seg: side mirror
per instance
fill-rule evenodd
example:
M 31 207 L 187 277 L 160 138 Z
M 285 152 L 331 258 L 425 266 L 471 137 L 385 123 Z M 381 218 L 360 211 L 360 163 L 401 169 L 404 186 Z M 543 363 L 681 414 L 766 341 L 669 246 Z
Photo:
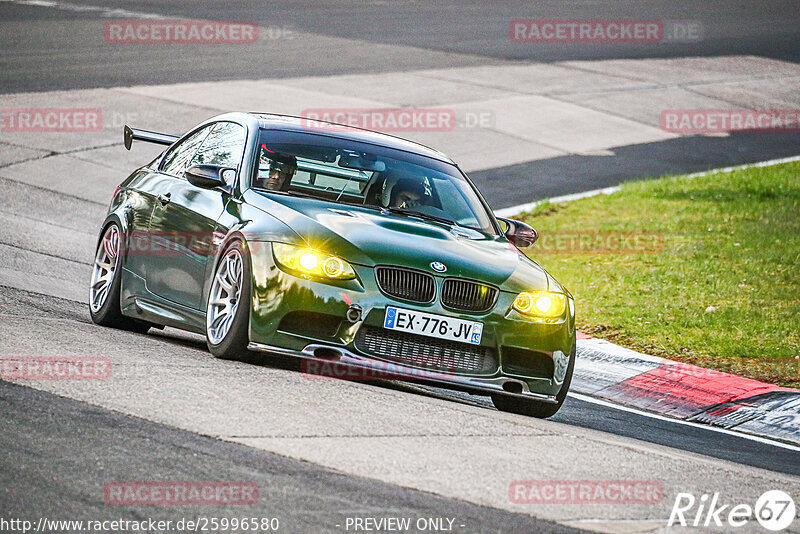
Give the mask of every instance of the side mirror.
M 502 218 L 498 218 L 505 226 L 504 234 L 516 247 L 523 248 L 529 247 L 535 243 L 538 238 L 538 233 L 534 228 L 527 224 L 519 221 Z
M 227 185 L 224 175 L 227 172 L 236 170 L 219 165 L 201 164 L 191 166 L 185 170 L 185 176 L 190 183 L 198 187 L 210 189 Z

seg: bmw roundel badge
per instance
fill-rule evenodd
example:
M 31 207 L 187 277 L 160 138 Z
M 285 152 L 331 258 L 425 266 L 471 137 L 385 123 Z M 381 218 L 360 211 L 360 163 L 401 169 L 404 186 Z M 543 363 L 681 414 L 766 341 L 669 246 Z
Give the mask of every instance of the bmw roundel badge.
M 447 271 L 447 267 L 442 263 L 437 261 L 433 261 L 435 262 L 430 263 L 430 267 L 435 271 L 441 273 L 445 272 Z

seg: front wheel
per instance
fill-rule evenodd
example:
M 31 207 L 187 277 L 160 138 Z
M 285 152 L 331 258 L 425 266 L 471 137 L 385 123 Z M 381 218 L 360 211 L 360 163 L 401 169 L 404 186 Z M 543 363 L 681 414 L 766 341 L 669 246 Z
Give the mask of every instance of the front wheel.
M 97 324 L 142 333 L 147 332 L 152 325 L 123 315 L 120 308 L 121 274 L 122 258 L 123 254 L 121 244 L 122 239 L 120 230 L 116 223 L 111 223 L 105 230 L 97 248 L 90 285 L 89 305 L 92 321 Z
M 495 394 L 491 396 L 494 406 L 501 411 L 539 418 L 549 418 L 557 413 L 565 401 L 571 382 L 573 374 L 576 356 L 576 350 L 573 348 L 569 361 L 563 384 L 560 391 L 556 396 L 557 401 L 555 404 L 543 402 L 529 398 L 509 395 Z
M 251 286 L 251 270 L 242 242 L 235 241 L 225 252 L 216 268 L 209 295 L 206 314 L 206 336 L 208 349 L 216 358 L 245 361 L 252 361 L 254 357 L 252 352 L 247 350 L 249 339 L 248 329 Z

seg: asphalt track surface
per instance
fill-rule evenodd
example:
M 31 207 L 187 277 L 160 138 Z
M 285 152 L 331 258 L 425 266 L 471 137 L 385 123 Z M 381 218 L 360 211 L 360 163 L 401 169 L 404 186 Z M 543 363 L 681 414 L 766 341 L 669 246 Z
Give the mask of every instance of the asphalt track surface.
M 456 517 L 462 532 L 568 532 L 569 528 L 524 515 L 496 510 L 335 471 L 278 455 L 216 440 L 41 391 L 0 381 L 0 447 L 6 452 L 0 456 L 0 505 L 5 517 L 78 519 L 145 518 L 173 519 L 205 516 L 236 517 L 236 507 L 110 507 L 102 501 L 102 486 L 109 481 L 140 480 L 240 480 L 258 483 L 260 495 L 258 504 L 246 507 L 249 516 L 279 517 L 287 532 L 338 531 L 346 517 Z M 679 455 L 685 452 L 792 475 L 800 475 L 800 453 L 747 439 L 622 411 L 569 397 L 562 409 L 551 421 L 578 428 L 584 428 L 673 448 Z M 119 342 L 115 331 L 91 325 L 85 305 L 76 302 L 0 287 L 3 315 L 0 321 L 15 329 L 14 343 L 3 348 L 29 354 L 57 332 L 42 333 L 35 324 L 48 323 L 58 330 L 79 331 L 81 324 L 91 328 L 91 346 L 113 346 Z M 212 360 L 199 336 L 187 336 L 170 329 L 145 336 L 157 345 L 146 348 L 132 338 L 125 347 L 116 347 L 130 356 L 152 357 L 156 352 L 164 359 L 176 348 L 188 349 L 200 359 Z M 428 387 L 392 382 L 369 385 L 374 388 L 393 390 L 409 397 L 433 398 L 494 411 L 488 399 Z M 276 358 L 265 365 L 284 373 L 298 374 L 297 361 Z M 170 388 L 170 376 L 152 377 L 158 387 Z M 19 318 L 33 318 L 30 329 L 18 328 Z M 231 416 L 222 404 L 218 409 L 219 418 Z
M 645 441 L 786 474 L 800 475 L 800 452 L 773 446 L 749 439 L 745 436 L 740 437 L 719 433 L 710 428 L 699 426 L 687 426 L 673 421 L 653 418 L 569 397 L 560 411 L 550 420 L 570 425 L 588 428 Z M 85 305 L 72 301 L 0 287 L 0 301 L 6 304 L 6 317 L 42 316 L 53 321 L 67 319 L 75 324 L 91 324 Z M 373 384 L 382 387 L 417 395 L 450 400 L 494 410 L 490 398 L 436 388 L 393 381 Z M 212 358 L 206 351 L 203 337 L 166 329 L 163 333 L 152 329 L 147 337 L 164 343 L 164 350 L 168 350 L 171 343 L 200 351 L 199 357 Z M 265 364 L 295 373 L 301 370 L 294 359 L 276 357 Z M 99 327 L 91 332 L 102 343 L 104 338 L 108 339 L 109 330 Z M 22 347 L 35 342 L 24 331 L 17 347 Z M 138 350 L 131 346 L 130 351 Z M 52 401 L 57 404 L 56 396 Z
M 181 0 L 127 1 L 71 0 L 59 3 L 66 8 L 50 9 L 16 3 L 0 2 L 0 18 L 7 24 L 24 23 L 0 34 L 0 48 L 3 52 L 0 92 L 11 92 L 197 81 L 354 73 L 386 72 L 520 61 L 552 61 L 593 59 L 700 56 L 751 54 L 793 61 L 800 58 L 797 42 L 800 13 L 794 0 L 777 0 L 756 4 L 745 0 L 704 2 L 647 0 L 639 2 L 574 2 L 464 1 L 324 1 L 218 2 Z M 97 21 L 108 20 L 96 13 L 69 9 L 68 5 L 93 6 L 168 17 L 254 21 L 264 28 L 287 29 L 338 39 L 357 40 L 343 49 L 310 37 L 292 41 L 289 45 L 277 38 L 256 54 L 231 54 L 228 47 L 187 46 L 178 51 L 166 51 L 162 46 L 109 48 L 95 38 Z M 652 46 L 639 44 L 597 45 L 576 43 L 530 46 L 508 40 L 508 23 L 515 19 L 639 19 L 669 21 L 699 21 L 704 29 L 702 41 Z M 403 46 L 396 54 L 386 45 Z
M 34 517 L 109 520 L 121 517 L 161 520 L 194 519 L 201 517 L 240 517 L 238 506 L 215 506 L 212 511 L 203 506 L 180 506 L 179 511 L 166 507 L 107 506 L 103 499 L 103 487 L 108 481 L 147 480 L 154 478 L 154 466 L 159 480 L 185 481 L 202 480 L 245 481 L 255 483 L 259 489 L 258 503 L 247 507 L 247 517 L 278 518 L 281 532 L 342 532 L 347 516 L 449 517 L 458 518 L 454 530 L 464 532 L 546 532 L 565 533 L 578 531 L 551 522 L 429 494 L 358 477 L 348 476 L 304 462 L 201 436 L 27 388 L 0 381 L 1 425 L 0 446 L 4 452 L 0 457 L 0 508 L 4 518 L 29 518 Z
M 361 39 L 364 49 L 341 48 L 327 55 L 314 40 L 294 42 L 291 56 L 278 45 L 260 57 L 226 56 L 224 48 L 210 52 L 186 47 L 177 54 L 156 49 L 118 49 L 112 52 L 81 36 L 104 18 L 82 12 L 0 2 L 0 20 L 19 29 L 0 33 L 0 93 L 53 90 L 168 82 L 391 71 L 524 61 L 749 53 L 798 61 L 797 30 L 800 15 L 794 2 L 771 2 L 755 9 L 750 2 L 667 3 L 651 1 L 624 8 L 616 2 L 586 3 L 565 14 L 562 2 L 516 3 L 467 3 L 379 2 L 271 3 L 257 6 L 241 2 L 226 3 L 224 15 L 210 2 L 86 2 L 79 3 L 178 17 L 257 21 L 264 26 L 287 27 L 332 38 Z M 0 509 L 6 517 L 63 517 L 66 509 L 75 517 L 99 519 L 120 515 L 97 498 L 104 480 L 173 479 L 258 480 L 262 498 L 258 515 L 281 516 L 290 531 L 343 531 L 335 524 L 346 515 L 457 516 L 467 532 L 569 531 L 565 527 L 533 518 L 337 472 L 300 461 L 201 436 L 32 389 L 0 382 L 0 447 Z M 534 175 L 545 182 L 542 197 L 581 191 L 581 182 L 568 179 L 591 167 L 603 179 L 594 186 L 612 185 L 627 178 L 708 168 L 708 157 L 685 162 L 687 146 L 716 155 L 723 165 L 794 155 L 800 143 L 793 135 L 686 139 L 633 148 L 613 159 L 572 156 L 475 173 L 474 178 L 495 204 L 508 204 L 506 180 Z M 678 455 L 683 451 L 792 475 L 800 475 L 800 455 L 793 451 L 704 429 L 654 419 L 570 398 L 553 421 L 674 448 Z M 703 42 L 654 48 L 622 45 L 601 48 L 577 45 L 532 51 L 511 44 L 505 36 L 508 20 L 515 18 L 598 18 L 598 9 L 604 18 L 655 18 L 702 21 L 707 33 Z M 32 315 L 87 324 L 85 305 L 1 286 L 0 327 L 10 328 L 10 318 Z M 493 410 L 484 399 L 402 384 L 374 385 L 400 391 L 410 396 L 442 398 Z M 71 202 L 33 189 L 23 191 L 31 210 L 72 210 Z M 203 351 L 202 343 L 169 332 L 147 337 L 163 345 L 164 352 L 177 345 Z M 0 353 L 12 354 L 17 347 L 48 343 L 34 331 L 18 330 L 14 344 L 3 345 Z M 133 517 L 175 517 L 174 509 L 125 509 Z M 20 253 L 19 264 L 25 267 L 25 252 L 35 248 L 23 240 L 2 245 L 6 254 Z M 412 46 L 414 53 L 380 54 L 380 45 Z M 114 332 L 98 328 L 93 334 L 99 342 L 114 343 Z M 89 258 L 84 262 L 70 262 L 71 268 L 89 274 Z M 210 514 L 206 511 L 185 509 L 185 515 Z M 297 372 L 289 364 L 276 366 L 288 373 Z M 14 183 L 4 183 L 6 193 L 19 187 Z
M 665 2 L 654 0 L 632 3 L 607 1 L 564 4 L 560 2 L 420 2 L 416 1 L 336 2 L 203 2 L 163 0 L 130 2 L 86 0 L 35 2 L 28 0 L 4 0 L 0 4 L 0 95 L 8 93 L 207 81 L 398 72 L 422 69 L 601 59 L 699 57 L 750 54 L 796 62 L 800 57 L 800 12 L 795 1 L 780 0 L 755 6 L 751 1 Z M 797 155 L 800 133 L 768 133 L 758 132 L 716 137 L 695 136 L 615 148 L 613 155 L 571 154 L 469 173 L 494 208 L 518 204 L 519 184 L 534 184 L 526 201 L 605 187 L 629 180 L 695 171 Z M 508 22 L 514 19 L 641 19 L 665 21 L 693 21 L 702 24 L 703 38 L 697 42 L 646 44 L 528 44 L 509 41 Z M 103 24 L 110 19 L 127 19 L 141 16 L 257 21 L 261 28 L 261 39 L 244 53 L 235 45 L 160 45 L 110 46 L 101 38 Z M 267 101 L 259 111 L 270 111 Z

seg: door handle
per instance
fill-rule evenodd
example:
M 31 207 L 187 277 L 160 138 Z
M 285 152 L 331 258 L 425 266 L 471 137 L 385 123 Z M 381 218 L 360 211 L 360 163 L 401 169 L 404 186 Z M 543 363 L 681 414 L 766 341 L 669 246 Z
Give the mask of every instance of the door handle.
M 165 194 L 159 194 L 157 198 L 160 203 L 162 206 L 166 206 L 171 200 L 171 196 L 170 192 Z

